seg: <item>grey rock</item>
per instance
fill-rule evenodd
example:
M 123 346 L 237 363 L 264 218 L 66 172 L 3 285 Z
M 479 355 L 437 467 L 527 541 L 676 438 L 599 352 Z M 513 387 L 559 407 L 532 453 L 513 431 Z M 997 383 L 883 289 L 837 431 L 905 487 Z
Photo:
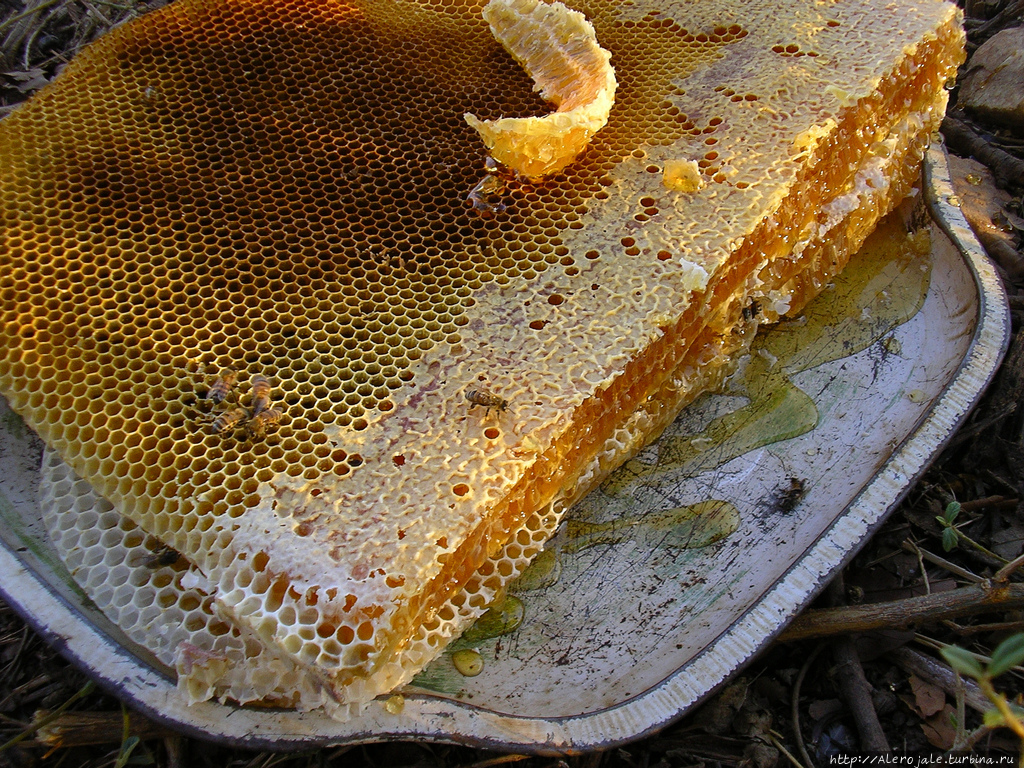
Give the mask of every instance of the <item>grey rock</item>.
M 971 56 L 961 81 L 959 105 L 978 118 L 1024 132 L 1024 26 L 1002 30 L 986 42 Z

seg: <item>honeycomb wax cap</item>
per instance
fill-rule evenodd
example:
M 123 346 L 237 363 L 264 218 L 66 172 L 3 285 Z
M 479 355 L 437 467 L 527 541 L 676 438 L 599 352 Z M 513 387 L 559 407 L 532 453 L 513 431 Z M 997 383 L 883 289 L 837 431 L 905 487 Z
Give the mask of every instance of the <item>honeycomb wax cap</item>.
M 482 11 L 494 36 L 530 74 L 543 98 L 557 107 L 557 112 L 541 117 L 504 118 L 482 121 L 469 112 L 465 115 L 467 122 L 478 131 L 495 159 L 526 177 L 542 177 L 562 170 L 582 152 L 594 134 L 606 124 L 614 99 L 616 83 L 609 52 L 599 46 L 592 26 L 581 13 L 569 9 L 560 2 L 544 3 L 537 0 L 490 0 Z
M 943 84 L 963 57 L 956 7 L 936 0 L 890 4 L 874 0 L 840 0 L 827 6 L 729 3 L 578 2 L 614 59 L 619 90 L 607 124 L 574 163 L 538 182 L 509 179 L 490 217 L 466 204 L 485 164 L 484 148 L 463 115 L 528 117 L 545 109 L 528 77 L 494 39 L 477 3 L 280 0 L 179 0 L 107 35 L 71 62 L 54 84 L 0 122 L 0 387 L 16 412 L 120 513 L 180 552 L 205 575 L 219 612 L 297 662 L 341 700 L 361 702 L 402 679 L 393 669 L 415 638 L 475 578 L 464 605 L 479 612 L 514 573 L 510 565 L 488 565 L 529 519 L 606 473 L 701 385 L 712 385 L 751 331 L 820 286 L 901 192 L 945 106 Z M 256 376 L 269 381 L 268 408 L 281 409 L 281 421 L 258 437 L 244 428 L 209 430 L 224 409 L 251 409 Z M 664 185 L 667 160 L 694 160 L 704 183 L 688 193 Z M 212 407 L 200 396 L 224 368 L 240 373 L 224 403 Z M 474 390 L 508 402 L 490 409 L 466 398 Z M 741 311 L 760 296 L 767 310 L 754 322 Z M 622 449 L 594 469 L 607 444 L 623 435 Z

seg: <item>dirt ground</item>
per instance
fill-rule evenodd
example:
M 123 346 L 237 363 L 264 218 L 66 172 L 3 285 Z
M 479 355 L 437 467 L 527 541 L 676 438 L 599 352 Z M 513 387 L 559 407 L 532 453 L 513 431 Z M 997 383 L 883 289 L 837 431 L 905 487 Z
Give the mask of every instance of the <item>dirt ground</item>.
M 993 123 L 958 108 L 956 87 L 943 131 L 951 152 L 980 162 L 955 160 L 953 174 L 967 214 L 999 268 L 1010 298 L 1013 336 L 1005 361 L 980 405 L 883 527 L 804 616 L 730 684 L 701 707 L 652 737 L 603 752 L 558 758 L 495 753 L 460 746 L 410 742 L 346 746 L 286 754 L 229 749 L 176 735 L 129 712 L 115 699 L 99 691 L 28 628 L 13 610 L 0 602 L 0 766 L 244 766 L 252 768 L 334 766 L 432 766 L 474 768 L 512 764 L 550 768 L 662 767 L 828 765 L 830 756 L 853 751 L 891 749 L 909 753 L 941 753 L 955 748 L 977 756 L 1017 756 L 1023 743 L 1009 728 L 986 725 L 982 711 L 993 707 L 976 685 L 958 686 L 937 649 L 948 642 L 969 650 L 985 665 L 1001 642 L 1024 630 L 1024 585 L 1017 560 L 1024 550 L 1024 256 L 1021 249 L 1024 226 L 1024 122 Z M 0 0 L 0 116 L 48 81 L 77 48 L 115 24 L 161 4 L 91 0 Z M 968 0 L 965 8 L 971 52 L 1000 30 L 1022 25 L 1023 0 Z M 1013 667 L 994 682 L 1010 700 L 1024 690 L 1024 668 Z M 51 725 L 37 728 L 44 713 L 51 713 Z M 63 735 L 50 737 L 55 722 Z

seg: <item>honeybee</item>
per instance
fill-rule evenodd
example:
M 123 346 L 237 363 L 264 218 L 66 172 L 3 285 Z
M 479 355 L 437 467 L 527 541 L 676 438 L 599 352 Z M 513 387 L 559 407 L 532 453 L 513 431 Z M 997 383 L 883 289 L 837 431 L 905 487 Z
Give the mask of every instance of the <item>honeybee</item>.
M 237 372 L 226 368 L 215 380 L 208 390 L 205 398 L 210 400 L 215 404 L 222 403 L 229 393 L 237 378 Z
M 265 435 L 267 428 L 277 425 L 280 421 L 283 415 L 282 411 L 276 407 L 272 407 L 264 410 L 253 416 L 246 426 L 247 433 L 250 438 L 261 438 Z
M 234 429 L 239 423 L 249 417 L 248 411 L 245 408 L 237 407 L 229 411 L 225 411 L 219 414 L 213 422 L 210 429 L 212 434 L 216 434 Z
M 774 498 L 776 511 L 783 514 L 791 512 L 799 503 L 806 493 L 806 480 L 801 479 L 794 477 L 789 477 L 789 486 L 786 488 L 781 488 L 777 490 Z
M 251 396 L 252 400 L 251 409 L 253 420 L 257 417 L 269 407 L 271 386 L 269 380 L 261 374 L 255 374 L 251 380 L 252 389 Z
M 750 303 L 745 307 L 743 308 L 742 313 L 744 320 L 751 321 L 758 317 L 761 311 L 761 303 L 756 299 L 751 299 Z
M 465 395 L 471 406 L 479 405 L 488 409 L 495 407 L 502 411 L 508 410 L 509 401 L 491 393 L 484 389 L 479 388 L 468 391 Z
M 180 558 L 180 553 L 172 547 L 165 545 L 158 550 L 144 559 L 143 563 L 146 567 L 155 568 L 173 565 Z

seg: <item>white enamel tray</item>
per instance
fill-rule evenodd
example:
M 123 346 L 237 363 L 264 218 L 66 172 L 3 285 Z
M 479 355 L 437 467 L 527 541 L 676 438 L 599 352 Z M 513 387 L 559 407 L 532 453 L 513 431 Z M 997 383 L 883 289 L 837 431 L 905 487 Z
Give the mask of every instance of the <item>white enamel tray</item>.
M 458 642 L 402 691 L 403 705 L 381 698 L 356 720 L 340 723 L 324 715 L 207 703 L 188 706 L 176 690 L 173 674 L 111 625 L 75 586 L 43 533 L 36 502 L 42 444 L 0 400 L 0 592 L 45 638 L 107 688 L 153 718 L 196 736 L 245 746 L 280 749 L 393 738 L 453 741 L 497 748 L 554 753 L 608 747 L 658 729 L 697 704 L 744 666 L 785 627 L 871 535 L 965 418 L 998 367 L 1008 339 L 1008 310 L 997 276 L 956 208 L 944 153 L 940 146 L 928 152 L 925 187 L 932 214 L 930 254 L 889 259 L 867 248 L 800 320 L 785 323 L 764 336 L 728 395 L 706 396 L 684 412 L 666 434 L 575 507 L 562 531 L 511 591 L 524 618 L 517 630 L 492 638 L 484 630 Z M 466 678 L 453 667 L 451 651 L 473 648 L 485 664 L 481 675 Z

